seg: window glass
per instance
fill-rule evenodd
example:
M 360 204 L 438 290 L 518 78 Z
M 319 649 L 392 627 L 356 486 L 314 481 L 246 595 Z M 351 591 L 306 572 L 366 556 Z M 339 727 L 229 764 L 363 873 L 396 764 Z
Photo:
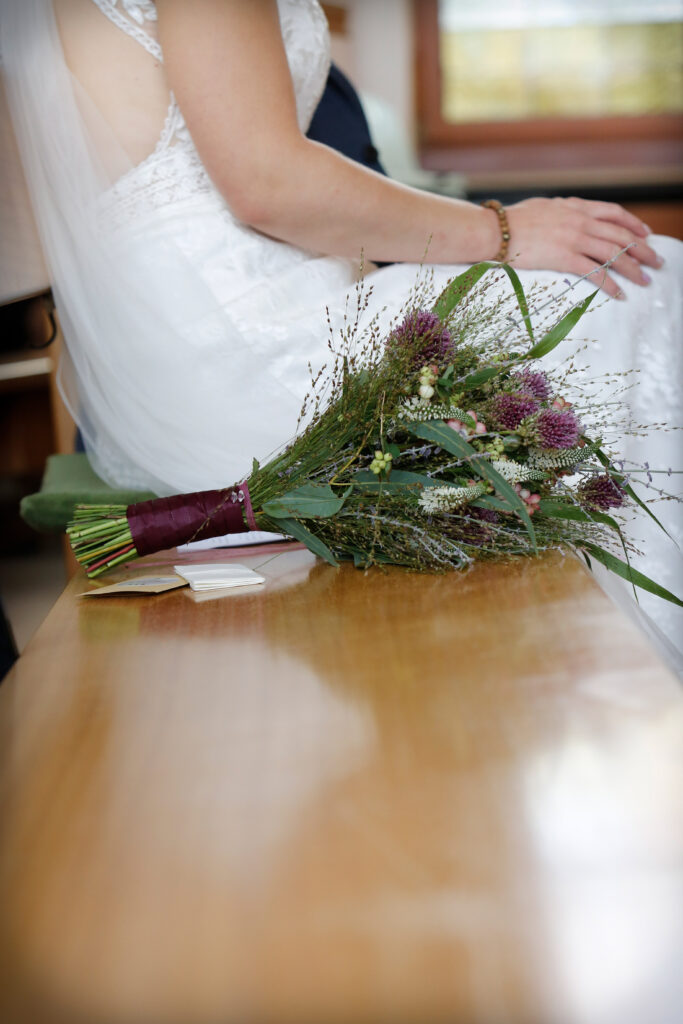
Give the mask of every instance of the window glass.
M 475 0 L 439 0 L 439 25 L 443 120 L 454 124 L 475 122 L 567 117 L 594 117 L 672 113 L 683 111 L 683 0 Z

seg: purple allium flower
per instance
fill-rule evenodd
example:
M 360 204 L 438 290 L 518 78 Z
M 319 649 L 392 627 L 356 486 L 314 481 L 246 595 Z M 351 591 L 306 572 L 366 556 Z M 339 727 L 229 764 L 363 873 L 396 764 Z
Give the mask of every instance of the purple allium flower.
M 542 411 L 536 419 L 535 428 L 536 434 L 540 447 L 544 449 L 565 449 L 574 447 L 579 439 L 581 427 L 576 415 L 571 409 L 559 410 L 551 408 Z
M 464 543 L 477 547 L 483 546 L 493 535 L 492 526 L 499 522 L 500 516 L 495 510 L 475 507 L 470 506 L 467 514 L 459 525 L 458 535 L 460 540 Z
M 626 493 L 622 487 L 607 474 L 600 474 L 592 477 L 581 484 L 578 489 L 579 500 L 582 505 L 604 511 L 614 507 L 619 507 L 623 505 L 626 499 Z
M 529 368 L 525 368 L 517 373 L 512 374 L 510 379 L 515 382 L 520 390 L 542 401 L 549 399 L 551 395 L 551 387 L 550 382 L 546 374 L 541 371 L 534 371 Z
M 538 400 L 528 393 L 520 392 L 500 392 L 493 400 L 491 404 L 494 419 L 501 429 L 515 430 L 525 418 L 538 410 L 539 404 Z
M 422 310 L 410 312 L 401 324 L 392 332 L 387 341 L 387 347 L 394 352 L 407 345 L 416 352 L 414 362 L 416 368 L 432 363 L 439 365 L 445 364 L 455 353 L 455 345 L 449 332 L 436 314 Z
M 482 522 L 493 524 L 499 523 L 500 517 L 499 513 L 492 509 L 475 507 L 471 507 L 469 512 L 470 517 L 477 519 Z

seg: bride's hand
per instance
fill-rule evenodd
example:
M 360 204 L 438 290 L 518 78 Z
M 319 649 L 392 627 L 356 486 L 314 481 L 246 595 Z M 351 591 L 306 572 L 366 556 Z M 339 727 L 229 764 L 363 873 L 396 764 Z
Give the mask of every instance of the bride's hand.
M 612 297 L 623 296 L 618 284 L 601 266 L 627 247 L 628 251 L 618 256 L 610 268 L 638 284 L 645 285 L 651 280 L 642 269 L 642 264 L 657 269 L 663 262 L 657 254 L 644 240 L 650 231 L 645 224 L 618 204 L 574 198 L 532 198 L 506 208 L 511 235 L 509 251 L 517 268 L 548 269 L 580 275 L 591 274 L 590 279 Z

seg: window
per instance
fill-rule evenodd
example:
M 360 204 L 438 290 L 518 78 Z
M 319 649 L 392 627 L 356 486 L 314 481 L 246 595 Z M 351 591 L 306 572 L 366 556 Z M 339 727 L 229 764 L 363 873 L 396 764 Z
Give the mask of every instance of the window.
M 584 144 L 574 155 L 581 164 L 588 158 L 600 164 L 610 144 L 630 142 L 632 162 L 680 162 L 683 119 L 683 26 L 680 0 L 475 0 L 414 0 L 416 19 L 418 106 L 423 150 L 427 158 L 460 151 L 463 170 L 479 151 L 479 167 L 493 166 L 500 157 L 495 149 L 508 146 L 502 157 L 522 167 L 525 155 L 508 147 L 533 146 L 548 150 L 569 143 Z M 621 147 L 618 163 L 630 162 L 627 151 Z

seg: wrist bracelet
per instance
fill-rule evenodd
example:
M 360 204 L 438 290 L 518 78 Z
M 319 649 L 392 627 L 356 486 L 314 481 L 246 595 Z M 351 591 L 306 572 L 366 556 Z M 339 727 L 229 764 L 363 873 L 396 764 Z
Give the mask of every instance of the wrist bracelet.
M 493 209 L 497 215 L 501 231 L 501 246 L 498 252 L 493 259 L 498 262 L 504 262 L 507 258 L 510 239 L 510 231 L 506 211 L 502 204 L 497 199 L 489 199 L 481 203 L 483 207 Z

